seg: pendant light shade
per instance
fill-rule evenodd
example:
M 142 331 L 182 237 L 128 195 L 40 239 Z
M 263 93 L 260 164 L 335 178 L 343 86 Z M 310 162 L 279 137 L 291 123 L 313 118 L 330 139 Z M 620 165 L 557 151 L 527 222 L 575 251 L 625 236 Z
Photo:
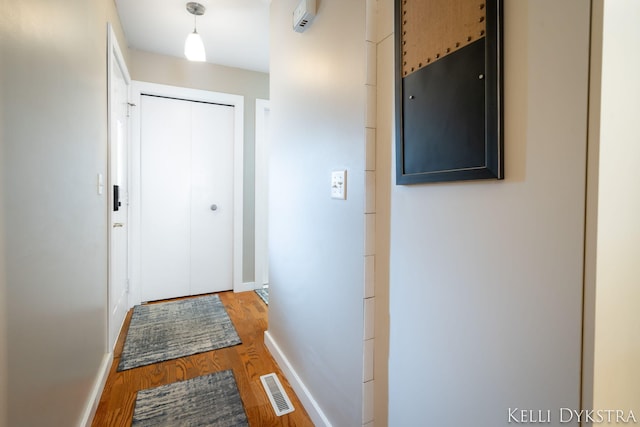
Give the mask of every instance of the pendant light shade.
M 188 60 L 202 62 L 206 61 L 206 55 L 204 45 L 201 37 L 198 33 L 196 27 L 196 17 L 204 14 L 205 8 L 202 4 L 195 2 L 190 2 L 185 5 L 188 12 L 194 15 L 194 31 L 188 35 L 185 42 L 184 53 Z
M 185 42 L 184 53 L 187 59 L 191 61 L 203 62 L 206 61 L 206 55 L 203 42 L 201 37 L 195 30 L 188 35 Z

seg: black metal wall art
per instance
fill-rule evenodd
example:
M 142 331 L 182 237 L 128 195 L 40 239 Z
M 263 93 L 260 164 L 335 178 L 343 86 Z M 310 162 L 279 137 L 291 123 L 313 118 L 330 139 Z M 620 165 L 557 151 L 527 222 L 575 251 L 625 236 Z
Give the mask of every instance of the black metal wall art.
M 395 0 L 396 64 L 396 184 L 403 184 L 448 181 L 504 178 L 502 127 L 502 0 Z

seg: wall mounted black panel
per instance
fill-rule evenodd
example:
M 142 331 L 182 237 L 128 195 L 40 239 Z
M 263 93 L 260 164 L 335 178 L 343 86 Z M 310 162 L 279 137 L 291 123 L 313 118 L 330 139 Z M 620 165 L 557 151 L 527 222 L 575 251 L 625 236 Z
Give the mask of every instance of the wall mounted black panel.
M 414 73 L 403 79 L 404 145 L 402 152 L 404 165 L 404 174 L 430 173 L 445 170 L 454 170 L 472 167 L 476 168 L 485 166 L 485 144 L 484 45 L 483 40 L 479 40 Z
M 500 179 L 504 178 L 501 99 L 502 80 L 501 39 L 501 1 L 491 0 L 479 7 L 486 15 L 486 31 L 481 32 L 482 36 L 464 44 L 456 43 L 454 50 L 446 49 L 446 55 L 427 58 L 416 67 L 408 67 L 407 62 L 407 40 L 399 36 L 396 48 L 396 124 L 397 128 L 396 149 L 396 183 L 400 184 L 481 179 Z M 402 27 L 407 21 L 407 12 L 421 13 L 418 9 L 407 7 L 407 3 L 415 0 L 396 0 L 396 34 L 406 34 Z M 416 33 L 416 25 L 414 21 L 410 30 Z M 438 7 L 431 7 L 431 12 Z

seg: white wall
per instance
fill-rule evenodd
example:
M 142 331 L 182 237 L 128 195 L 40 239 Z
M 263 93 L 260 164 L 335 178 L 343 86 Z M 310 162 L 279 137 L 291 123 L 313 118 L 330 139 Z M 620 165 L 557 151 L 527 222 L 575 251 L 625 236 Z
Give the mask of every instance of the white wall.
M 298 0 L 282 0 L 271 4 L 271 142 L 269 170 L 270 301 L 269 333 L 331 423 L 336 426 L 360 426 L 362 421 L 364 242 L 365 50 L 365 2 L 326 0 L 319 2 L 318 14 L 306 32 L 299 34 L 291 29 L 291 15 Z M 348 169 L 348 199 L 344 201 L 330 199 L 330 173 L 338 169 Z
M 0 13 L 2 126 L 4 239 L 6 270 L 6 312 L 8 351 L 8 426 L 72 426 L 78 423 L 106 351 L 107 269 L 107 195 L 96 195 L 97 173 L 106 174 L 107 115 L 106 62 L 107 20 L 112 20 L 121 36 L 113 1 L 107 0 L 90 2 L 75 0 L 60 2 L 39 0 L 28 2 L 2 2 Z
M 255 250 L 255 105 L 255 99 L 269 99 L 269 74 L 206 63 L 195 63 L 183 59 L 130 49 L 130 72 L 133 80 L 240 95 L 244 96 L 244 198 L 243 215 L 243 282 L 254 282 Z
M 391 187 L 389 402 L 389 426 L 419 425 L 496 427 L 508 425 L 508 408 L 553 410 L 553 425 L 559 425 L 559 407 L 578 408 L 580 399 L 583 247 L 589 45 L 589 2 L 578 0 L 505 1 L 504 20 L 505 95 L 504 124 L 506 180 Z M 378 62 L 393 68 L 389 39 L 378 48 Z M 379 91 L 393 91 L 392 82 L 379 83 Z M 377 118 L 392 123 L 392 115 Z
M 595 343 L 593 361 L 593 409 L 609 409 L 634 410 L 637 418 L 640 405 L 640 341 L 637 334 L 640 329 L 640 313 L 638 309 L 640 268 L 638 261 L 640 253 L 640 183 L 640 140 L 637 124 L 640 113 L 640 80 L 637 73 L 640 68 L 640 26 L 640 4 L 632 0 L 621 0 L 613 2 L 598 2 L 599 10 L 603 8 L 602 59 L 600 89 L 600 105 L 593 105 L 595 114 L 599 114 L 600 130 L 594 141 L 599 147 L 596 183 L 597 211 L 597 240 L 595 272 Z

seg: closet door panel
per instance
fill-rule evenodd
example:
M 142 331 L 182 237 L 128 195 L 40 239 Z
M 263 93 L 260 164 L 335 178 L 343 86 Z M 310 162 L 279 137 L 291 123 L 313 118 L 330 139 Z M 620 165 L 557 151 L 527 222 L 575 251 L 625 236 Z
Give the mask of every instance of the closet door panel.
M 148 301 L 189 295 L 190 283 L 191 232 L 190 227 L 191 193 L 191 107 L 189 102 L 178 100 L 142 95 L 141 116 L 141 274 L 142 300 Z

